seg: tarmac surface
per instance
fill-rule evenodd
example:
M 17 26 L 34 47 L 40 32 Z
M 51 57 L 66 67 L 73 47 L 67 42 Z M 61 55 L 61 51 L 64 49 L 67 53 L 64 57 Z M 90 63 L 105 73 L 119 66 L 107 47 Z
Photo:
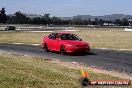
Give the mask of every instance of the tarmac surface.
M 0 50 L 3 50 L 9 52 L 13 52 L 11 51 L 24 54 L 32 55 L 36 56 L 43 57 L 51 59 L 56 59 L 70 61 L 75 62 L 82 63 L 88 66 L 93 66 L 104 69 L 109 70 L 113 70 L 126 73 L 128 74 L 132 74 L 132 51 L 115 50 L 103 49 L 92 49 L 92 52 L 96 54 L 96 55 L 89 54 L 85 55 L 62 55 L 56 52 L 45 52 L 42 48 L 41 50 L 41 46 L 28 45 L 20 44 L 8 44 L 0 43 Z

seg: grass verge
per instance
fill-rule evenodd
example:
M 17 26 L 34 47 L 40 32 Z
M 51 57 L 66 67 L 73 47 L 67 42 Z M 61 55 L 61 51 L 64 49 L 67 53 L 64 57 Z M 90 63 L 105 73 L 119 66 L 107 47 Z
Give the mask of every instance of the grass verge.
M 1 53 L 0 56 L 0 88 L 84 88 L 80 85 L 79 80 L 80 76 L 81 78 L 81 73 L 79 69 L 74 68 L 65 66 L 58 63 L 56 63 L 48 59 L 36 57 L 24 55 L 13 54 L 5 53 Z M 91 70 L 90 72 L 89 70 L 90 78 L 91 80 L 100 79 L 119 79 L 119 78 L 97 73 L 95 73 Z M 132 86 L 91 86 L 90 88 L 111 88 L 132 88 Z

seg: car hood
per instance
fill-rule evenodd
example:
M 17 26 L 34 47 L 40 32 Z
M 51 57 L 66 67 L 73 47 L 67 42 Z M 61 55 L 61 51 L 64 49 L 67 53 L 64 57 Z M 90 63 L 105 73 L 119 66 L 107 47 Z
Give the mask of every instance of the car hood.
M 88 43 L 82 41 L 76 40 L 63 40 L 66 44 L 73 45 L 88 45 Z

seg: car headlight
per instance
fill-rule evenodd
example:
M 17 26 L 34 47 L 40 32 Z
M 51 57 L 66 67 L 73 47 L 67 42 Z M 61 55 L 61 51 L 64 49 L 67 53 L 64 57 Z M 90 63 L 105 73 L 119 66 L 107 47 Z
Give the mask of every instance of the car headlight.
M 74 47 L 74 45 L 68 45 L 68 47 Z
M 89 48 L 89 45 L 86 45 L 86 48 Z

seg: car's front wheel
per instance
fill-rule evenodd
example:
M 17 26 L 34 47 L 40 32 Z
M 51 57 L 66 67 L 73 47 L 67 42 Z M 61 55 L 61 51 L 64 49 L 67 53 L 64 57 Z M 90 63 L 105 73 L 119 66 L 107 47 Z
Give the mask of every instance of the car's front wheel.
M 65 46 L 63 44 L 60 48 L 60 52 L 62 55 L 66 55 L 66 53 Z
M 44 46 L 44 50 L 47 52 L 49 51 L 48 46 L 45 42 Z

